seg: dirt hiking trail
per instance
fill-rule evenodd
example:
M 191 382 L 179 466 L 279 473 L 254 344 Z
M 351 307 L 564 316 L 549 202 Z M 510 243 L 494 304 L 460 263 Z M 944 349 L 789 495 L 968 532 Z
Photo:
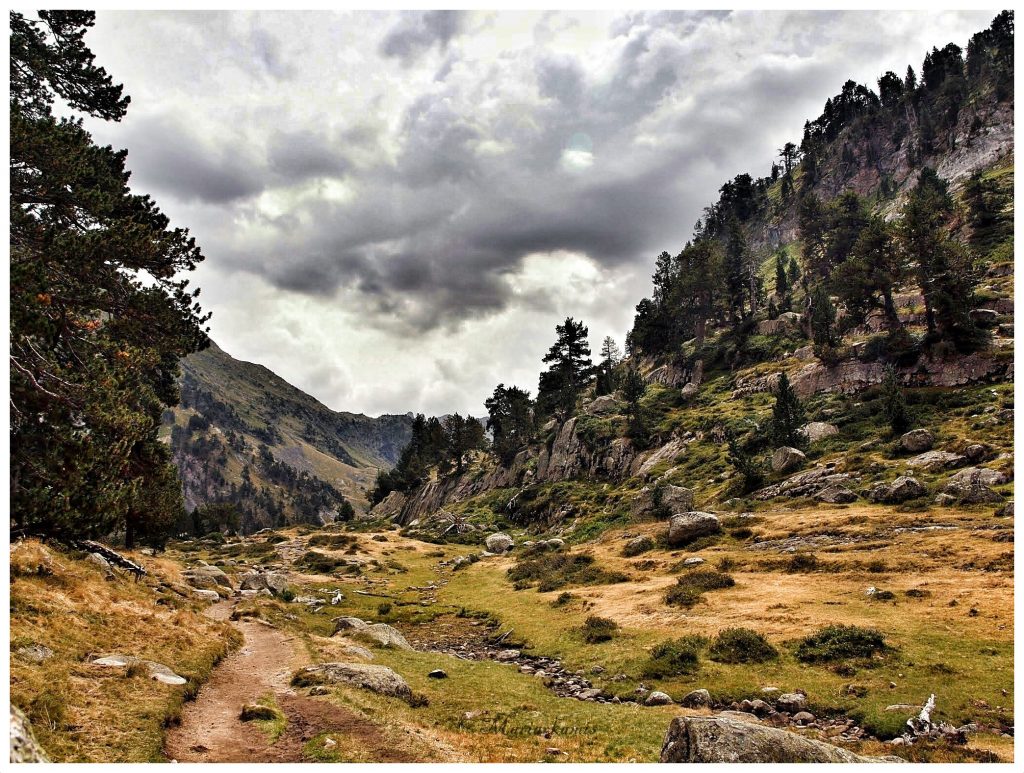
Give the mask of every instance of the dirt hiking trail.
M 377 762 L 416 762 L 408 752 L 391 744 L 378 727 L 364 718 L 337 705 L 298 694 L 289 684 L 291 673 L 306 662 L 293 639 L 280 631 L 260 622 L 245 620 L 232 623 L 244 636 L 244 645 L 222 661 L 201 689 L 196 700 L 183 706 L 180 724 L 167 730 L 165 753 L 168 759 L 182 762 L 304 762 L 303 745 L 318 734 L 327 733 L 343 748 L 353 743 L 370 752 Z M 242 706 L 268 694 L 273 694 L 288 723 L 282 735 L 273 744 L 257 725 L 239 720 Z M 206 613 L 217 620 L 229 620 L 234 603 L 225 601 L 210 607 Z

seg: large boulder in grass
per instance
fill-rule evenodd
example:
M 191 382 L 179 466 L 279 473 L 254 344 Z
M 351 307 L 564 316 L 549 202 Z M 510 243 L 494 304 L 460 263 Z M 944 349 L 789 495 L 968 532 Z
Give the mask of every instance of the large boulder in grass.
M 230 578 L 220 568 L 205 564 L 187 569 L 181 573 L 186 583 L 193 588 L 215 590 L 219 586 L 229 589 L 233 588 Z
M 868 498 L 873 502 L 889 504 L 898 504 L 924 496 L 927 492 L 924 486 L 915 478 L 908 476 L 902 476 L 890 483 L 881 482 L 872 487 L 868 493 Z
M 904 762 L 898 757 L 865 757 L 828 743 L 808 738 L 782 729 L 720 716 L 682 716 L 673 719 L 664 740 L 660 758 L 662 763 L 833 763 Z
M 935 442 L 935 437 L 933 433 L 926 429 L 916 429 L 908 432 L 901 436 L 897 444 L 901 450 L 910 453 L 917 454 L 931 450 Z
M 669 545 L 674 546 L 684 545 L 698 538 L 718 533 L 722 528 L 718 517 L 710 513 L 699 511 L 691 511 L 673 515 L 670 520 L 667 537 Z
M 611 395 L 603 395 L 595 399 L 586 405 L 584 410 L 587 414 L 594 415 L 614 414 L 620 410 L 620 403 Z
M 974 467 L 962 470 L 950 477 L 943 487 L 942 493 L 952 497 L 961 504 L 977 504 L 1001 502 L 1003 497 L 991 488 L 992 485 L 1000 485 L 1008 481 L 1007 476 L 994 470 Z
M 771 466 L 773 471 L 778 473 L 791 471 L 800 468 L 806 461 L 806 455 L 798 449 L 786 446 L 782 446 L 773 453 L 771 460 Z
M 839 430 L 836 425 L 824 422 L 810 422 L 802 427 L 799 431 L 807 440 L 810 443 L 814 443 L 831 436 L 839 434 Z
M 382 646 L 411 651 L 413 649 L 402 633 L 395 628 L 385 623 L 370 623 L 354 617 L 339 617 L 334 620 L 335 626 L 332 636 L 341 633 L 356 634 L 362 638 L 374 641 Z
M 502 533 L 495 533 L 488 536 L 485 540 L 485 545 L 488 552 L 498 554 L 506 552 L 514 547 L 514 540 L 509 535 Z
M 387 666 L 358 663 L 349 663 L 333 662 L 307 666 L 301 669 L 293 676 L 292 684 L 296 686 L 307 686 L 329 684 L 346 684 L 356 686 L 381 695 L 400 698 L 407 701 L 412 699 L 413 693 L 404 678 Z

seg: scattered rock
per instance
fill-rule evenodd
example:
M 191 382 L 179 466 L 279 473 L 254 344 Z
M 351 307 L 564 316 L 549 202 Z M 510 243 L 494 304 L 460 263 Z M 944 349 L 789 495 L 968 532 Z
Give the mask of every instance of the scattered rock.
M 1009 477 L 1005 474 L 1001 472 L 987 468 L 977 467 L 969 467 L 955 473 L 948 479 L 947 486 L 954 483 L 959 484 L 976 484 L 980 483 L 989 486 L 996 486 L 1005 484 L 1009 481 Z
M 816 719 L 814 715 L 806 711 L 800 711 L 793 715 L 792 720 L 799 724 L 806 724 L 813 723 Z
M 49 648 L 40 644 L 33 644 L 20 647 L 16 650 L 16 655 L 22 659 L 37 664 L 41 663 L 53 656 L 53 651 Z
M 648 694 L 644 702 L 644 706 L 654 706 L 669 705 L 673 703 L 673 701 L 670 696 L 663 692 L 658 691 L 654 691 Z
M 492 553 L 503 553 L 513 548 L 514 544 L 514 540 L 509 535 L 502 533 L 496 533 L 488 536 L 485 540 L 485 545 L 488 551 Z
M 802 427 L 799 431 L 810 443 L 814 443 L 831 436 L 839 434 L 839 430 L 836 425 L 824 422 L 810 422 Z
M 919 454 L 932 449 L 935 441 L 935 437 L 933 433 L 926 429 L 916 429 L 908 432 L 901 436 L 898 442 L 898 447 L 903 451 L 908 453 Z
M 933 450 L 918 455 L 907 460 L 905 463 L 909 468 L 918 468 L 928 471 L 939 471 L 945 469 L 950 469 L 961 466 L 966 462 L 966 458 L 960 455 L 950 452 Z
M 208 589 L 192 589 L 192 596 L 200 600 L 213 603 L 219 602 L 221 598 L 217 591 Z
M 994 515 L 998 517 L 1013 517 L 1014 511 L 1014 502 L 1010 500 L 995 510 Z
M 925 487 L 913 477 L 907 476 L 902 476 L 890 483 L 879 483 L 872 487 L 868 494 L 868 498 L 874 502 L 890 504 L 899 504 L 923 496 L 927 493 Z
M 444 679 L 448 678 L 447 672 L 442 669 L 436 669 L 429 672 L 428 675 L 429 678 L 438 679 Z
M 972 321 L 981 327 L 986 328 L 990 328 L 995 326 L 999 317 L 999 313 L 993 309 L 988 309 L 980 308 L 970 310 L 969 315 Z
M 806 455 L 798 449 L 784 446 L 775 450 L 772 456 L 771 463 L 772 470 L 775 472 L 788 472 L 796 469 L 802 466 L 806 461 Z
M 989 449 L 983 444 L 975 443 L 967 446 L 964 450 L 964 454 L 973 464 L 981 461 L 988 455 Z
M 281 713 L 276 709 L 272 707 L 254 703 L 244 704 L 241 710 L 239 717 L 240 720 L 245 722 L 252 721 L 272 721 L 282 718 Z
M 685 567 L 692 567 L 700 565 L 705 563 L 705 559 L 698 556 L 693 556 L 695 557 L 690 557 L 683 560 L 682 565 Z
M 509 662 L 519 658 L 521 654 L 520 650 L 514 649 L 508 649 L 498 652 L 494 659 L 500 662 Z
M 392 697 L 397 697 L 408 701 L 412 699 L 412 690 L 401 676 L 387 666 L 356 663 L 346 663 L 334 662 L 307 666 L 299 670 L 292 679 L 294 685 L 301 686 L 338 683 L 354 685 L 375 693 Z
M 991 469 L 972 467 L 960 471 L 949 478 L 943 488 L 943 493 L 952 497 L 958 502 L 964 504 L 976 504 L 1001 502 L 1003 498 L 999 493 L 993 490 L 990 486 L 1006 483 L 1008 479 L 1006 475 Z
M 413 650 L 412 646 L 398 630 L 388 624 L 380 623 L 371 624 L 354 617 L 343 617 L 334 619 L 335 629 L 332 636 L 344 631 L 353 631 L 362 636 L 368 637 L 383 646 L 406 650 Z
M 85 559 L 86 562 L 95 566 L 99 569 L 109 573 L 112 569 L 111 564 L 98 553 L 93 552 L 88 554 Z
M 817 501 L 834 504 L 849 503 L 856 501 L 858 497 L 854 492 L 844 486 L 837 484 L 833 484 L 819 491 L 814 497 Z
M 705 689 L 698 689 L 692 691 L 684 696 L 680 701 L 680 705 L 689 708 L 703 708 L 710 707 L 712 700 L 709 691 Z
M 322 696 L 327 695 L 331 692 L 329 688 L 323 685 L 315 685 L 310 688 L 308 694 L 311 696 Z
M 187 680 L 176 673 L 166 665 L 154 661 L 144 660 L 131 656 L 113 654 L 100 657 L 90 661 L 93 665 L 125 668 L 140 664 L 147 669 L 149 677 L 164 684 L 176 686 L 185 684 Z
M 627 541 L 623 548 L 622 552 L 623 556 L 630 557 L 637 556 L 654 548 L 655 544 L 651 538 L 646 536 L 638 536 Z
M 43 750 L 34 737 L 30 722 L 23 712 L 12 703 L 10 707 L 10 742 L 9 759 L 11 763 L 46 763 L 50 761 Z
M 337 746 L 337 742 L 329 737 L 324 739 L 324 743 L 323 745 L 324 749 L 329 750 L 334 748 Z
M 806 695 L 796 692 L 791 693 L 785 693 L 779 696 L 776 700 L 776 706 L 779 711 L 785 711 L 794 714 L 806 710 L 808 704 Z
M 664 741 L 659 761 L 666 763 L 842 763 L 889 761 L 904 761 L 895 757 L 874 758 L 862 756 L 836 746 L 777 728 L 751 723 L 720 715 L 713 717 L 677 717 L 672 720 Z
M 669 544 L 675 546 L 684 544 L 697 538 L 717 533 L 722 529 L 718 517 L 710 513 L 697 511 L 674 514 L 670 519 L 667 538 Z
M 754 494 L 754 498 L 761 500 L 768 500 L 778 496 L 799 497 L 805 497 L 812 496 L 834 485 L 847 486 L 855 481 L 854 477 L 847 473 L 838 473 L 833 462 L 828 464 L 798 473 L 777 484 L 772 485 L 760 490 Z

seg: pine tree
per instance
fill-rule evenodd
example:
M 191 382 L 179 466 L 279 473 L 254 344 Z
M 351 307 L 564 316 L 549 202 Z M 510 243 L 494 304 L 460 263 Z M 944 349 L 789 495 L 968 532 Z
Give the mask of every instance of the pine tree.
M 602 343 L 601 352 L 601 360 L 598 366 L 594 393 L 598 396 L 610 394 L 616 390 L 617 386 L 614 370 L 621 360 L 622 356 L 621 351 L 612 337 L 606 336 Z
M 17 532 L 76 537 L 107 535 L 123 529 L 130 541 L 137 534 L 149 538 L 181 519 L 181 502 L 167 455 L 161 452 L 156 438 L 163 409 L 178 402 L 176 380 L 180 358 L 205 346 L 204 317 L 184 276 L 204 258 L 187 231 L 173 228 L 151 199 L 129 192 L 125 152 L 97 146 L 79 119 L 57 118 L 51 110 L 56 98 L 78 113 L 116 122 L 124 116 L 130 101 L 102 68 L 96 66 L 83 37 L 95 19 L 90 11 L 40 11 L 38 21 L 11 13 L 10 176 L 10 236 L 11 494 L 12 526 Z
M 772 417 L 768 426 L 768 437 L 775 446 L 784 446 L 797 447 L 803 443 L 803 436 L 799 431 L 806 420 L 805 409 L 793 390 L 786 374 L 781 373 L 775 392 L 775 402 L 772 412 Z
M 629 419 L 629 436 L 636 441 L 642 442 L 646 441 L 648 433 L 640 402 L 646 392 L 647 384 L 635 368 L 630 368 L 626 373 L 623 379 L 622 392 L 627 404 L 627 415 Z
M 881 388 L 882 394 L 881 398 L 883 414 L 893 433 L 898 434 L 905 432 L 909 427 L 911 422 L 903 390 L 896 371 L 891 365 L 886 368 Z
M 738 440 L 734 433 L 730 431 L 726 435 L 727 446 L 728 450 L 727 457 L 729 462 L 741 476 L 741 494 L 746 494 L 759 488 L 764 479 L 763 471 L 750 450 Z
M 819 358 L 827 360 L 831 358 L 832 350 L 840 343 L 836 323 L 837 312 L 823 284 L 819 283 L 815 288 L 812 297 L 810 311 L 810 319 L 811 335 L 814 345 L 816 354 Z
M 775 274 L 775 294 L 781 299 L 785 298 L 789 291 L 789 285 L 784 258 L 786 253 L 782 250 L 776 251 Z
M 562 325 L 556 325 L 557 339 L 543 359 L 549 366 L 548 370 L 541 374 L 537 400 L 539 408 L 547 415 L 556 411 L 565 416 L 571 415 L 575 408 L 578 397 L 593 375 L 593 365 L 590 358 L 591 352 L 588 341 L 589 329 L 569 316 Z
M 499 384 L 490 398 L 484 402 L 488 412 L 487 429 L 492 432 L 494 453 L 507 465 L 513 460 L 517 452 L 530 441 L 534 429 L 533 404 L 529 397 L 529 392 L 513 386 L 506 388 L 503 384 Z

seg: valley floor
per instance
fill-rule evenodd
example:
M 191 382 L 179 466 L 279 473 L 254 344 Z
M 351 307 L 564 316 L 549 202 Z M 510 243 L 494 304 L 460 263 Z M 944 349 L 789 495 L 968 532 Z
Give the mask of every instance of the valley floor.
M 12 646 L 12 697 L 29 714 L 43 748 L 56 760 L 301 761 L 656 761 L 672 716 L 717 712 L 772 693 L 804 691 L 813 721 L 787 728 L 869 755 L 894 754 L 917 761 L 1011 760 L 1013 744 L 1013 519 L 993 516 L 991 508 L 899 512 L 889 507 L 856 505 L 767 510 L 733 523 L 719 541 L 672 551 L 659 542 L 666 525 L 650 522 L 606 532 L 599 540 L 565 549 L 594 556 L 594 565 L 626 577 L 611 584 L 516 590 L 506 574 L 524 548 L 455 568 L 453 558 L 482 551 L 480 546 L 430 544 L 405 537 L 392 527 L 373 525 L 267 532 L 240 540 L 179 543 L 164 557 L 139 560 L 168 574 L 205 561 L 222 568 L 233 585 L 255 566 L 287 575 L 289 589 L 278 597 L 220 589 L 223 600 L 202 610 L 191 601 L 163 625 L 187 628 L 192 643 L 131 640 L 85 643 L 102 614 L 79 589 L 136 595 L 134 610 L 150 617 L 167 609 L 142 597 L 167 593 L 156 584 L 147 591 L 123 578 L 93 586 L 85 563 L 61 555 L 62 571 L 13 573 L 12 632 L 16 646 L 44 645 L 54 656 L 36 664 Z M 692 673 L 658 678 L 643 675 L 655 645 L 693 633 L 711 637 L 730 626 L 755 629 L 781 652 L 777 659 L 762 663 L 721 663 L 703 655 Z M 833 622 L 881 630 L 892 649 L 882 658 L 826 664 L 801 662 L 795 655 L 798 640 Z M 182 688 L 148 683 L 129 673 L 88 665 L 90 655 L 115 649 L 161 661 L 181 673 L 199 651 L 229 653 L 209 675 L 192 669 L 188 702 L 180 704 Z M 305 665 L 333 662 L 387 666 L 412 688 L 405 700 L 348 684 L 297 687 L 291 676 Z M 903 747 L 888 743 L 933 692 L 936 696 L 935 720 L 973 726 L 965 746 L 933 741 Z M 668 606 L 664 594 L 687 570 L 678 567 L 688 557 L 729 572 L 736 584 L 707 592 L 691 609 Z M 382 646 L 359 630 L 334 632 L 339 616 L 394 626 L 413 647 Z M 710 691 L 713 708 L 641 705 L 648 691 L 663 691 L 676 702 L 697 687 Z M 581 633 L 588 617 L 597 615 L 619 625 L 609 640 L 589 644 Z M 46 626 L 60 601 L 79 634 L 70 642 Z M 277 720 L 241 722 L 241 707 L 256 702 L 275 709 Z M 626 540 L 651 535 L 654 548 L 630 559 L 621 555 Z M 65 686 L 59 696 L 48 697 L 47 678 Z M 443 668 L 446 679 L 427 676 Z

